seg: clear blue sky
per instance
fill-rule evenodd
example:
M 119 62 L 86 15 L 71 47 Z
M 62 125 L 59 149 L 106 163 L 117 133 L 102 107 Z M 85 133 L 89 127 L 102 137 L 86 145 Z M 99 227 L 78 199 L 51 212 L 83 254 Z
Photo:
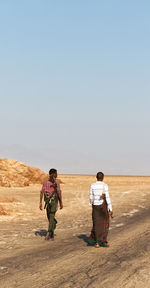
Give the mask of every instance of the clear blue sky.
M 91 1 L 85 0 L 59 0 L 55 1 L 37 0 L 26 0 L 22 1 L 0 0 L 0 95 L 1 99 L 0 110 L 1 135 L 0 146 L 0 158 L 12 158 L 40 168 L 46 171 L 52 167 L 58 168 L 58 173 L 95 173 L 100 170 L 107 174 L 127 174 L 150 175 L 150 168 L 150 83 L 150 1 L 128 0 L 124 1 L 116 0 Z

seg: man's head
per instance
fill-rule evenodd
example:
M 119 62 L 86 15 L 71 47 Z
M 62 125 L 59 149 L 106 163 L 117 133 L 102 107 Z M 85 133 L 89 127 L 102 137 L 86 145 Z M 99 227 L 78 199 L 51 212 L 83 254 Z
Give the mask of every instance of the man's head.
M 57 170 L 53 168 L 49 170 L 49 173 L 50 177 L 58 178 L 57 177 Z
M 104 177 L 104 174 L 102 172 L 98 172 L 96 176 L 98 182 L 99 181 L 103 181 Z

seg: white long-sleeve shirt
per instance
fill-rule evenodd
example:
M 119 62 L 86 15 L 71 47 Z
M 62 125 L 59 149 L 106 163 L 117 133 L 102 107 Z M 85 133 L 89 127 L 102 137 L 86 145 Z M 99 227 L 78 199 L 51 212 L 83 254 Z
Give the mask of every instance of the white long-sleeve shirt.
M 108 211 L 112 211 L 112 207 L 110 198 L 109 196 L 108 185 L 101 181 L 98 181 L 96 182 L 92 184 L 91 183 L 90 190 L 90 196 L 89 194 L 90 205 L 102 205 L 104 201 L 105 200 L 99 198 L 103 195 L 101 194 L 104 193 L 105 195 L 108 208 Z

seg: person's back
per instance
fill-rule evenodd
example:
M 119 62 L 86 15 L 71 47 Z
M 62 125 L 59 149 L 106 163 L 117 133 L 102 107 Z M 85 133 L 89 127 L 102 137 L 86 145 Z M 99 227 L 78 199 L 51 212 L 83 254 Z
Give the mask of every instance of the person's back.
M 110 200 L 108 188 L 108 185 L 106 184 L 102 181 L 99 180 L 95 182 L 96 183 L 91 184 L 90 193 L 90 204 L 93 205 L 102 205 L 104 201 L 104 198 L 103 200 L 102 195 L 105 195 L 106 200 L 108 208 L 108 211 L 112 211 L 111 201 Z

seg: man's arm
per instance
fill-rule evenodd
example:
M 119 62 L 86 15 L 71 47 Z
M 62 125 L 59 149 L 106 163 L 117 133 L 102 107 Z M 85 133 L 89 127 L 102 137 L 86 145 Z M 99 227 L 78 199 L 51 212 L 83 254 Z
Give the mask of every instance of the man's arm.
M 108 185 L 106 184 L 105 183 L 104 192 L 105 190 L 106 200 L 108 208 L 109 215 L 112 216 L 113 214 L 111 202 L 109 194 Z
M 40 192 L 40 198 L 39 209 L 42 210 L 42 202 L 44 191 L 44 185 L 43 183 L 42 188 Z
M 59 197 L 59 198 L 60 209 L 64 208 L 63 207 L 62 194 L 62 192 Z
M 60 184 L 58 180 L 57 183 L 57 189 L 58 197 L 60 208 L 61 210 L 63 207 L 62 194 L 62 192 L 60 188 Z

